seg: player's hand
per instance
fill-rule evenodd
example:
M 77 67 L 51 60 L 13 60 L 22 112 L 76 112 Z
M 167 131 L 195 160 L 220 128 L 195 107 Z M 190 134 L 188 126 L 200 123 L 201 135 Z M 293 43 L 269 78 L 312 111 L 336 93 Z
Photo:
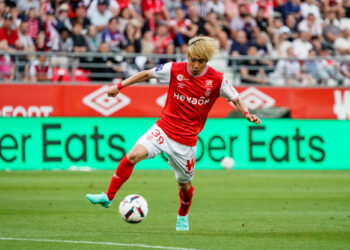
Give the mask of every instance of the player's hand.
M 248 121 L 255 123 L 255 124 L 260 125 L 261 121 L 261 119 L 257 116 L 253 114 L 248 114 L 245 116 Z
M 108 97 L 114 97 L 118 95 L 120 91 L 119 90 L 117 86 L 116 85 L 114 86 L 110 86 L 108 89 L 108 94 L 107 92 Z

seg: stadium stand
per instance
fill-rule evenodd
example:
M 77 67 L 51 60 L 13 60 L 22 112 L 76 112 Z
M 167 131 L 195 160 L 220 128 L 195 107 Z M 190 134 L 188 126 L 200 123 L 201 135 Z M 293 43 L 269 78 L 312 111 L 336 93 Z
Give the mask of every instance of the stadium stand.
M 350 0 L 342 0 L 181 0 L 44 0 L 0 0 L 0 79 L 5 82 L 16 81 L 24 82 L 57 81 L 80 81 L 109 82 L 116 78 L 125 78 L 140 70 L 153 67 L 159 63 L 184 60 L 187 40 L 201 34 L 210 36 L 220 41 L 221 51 L 211 64 L 226 74 L 235 84 L 317 86 L 350 85 Z

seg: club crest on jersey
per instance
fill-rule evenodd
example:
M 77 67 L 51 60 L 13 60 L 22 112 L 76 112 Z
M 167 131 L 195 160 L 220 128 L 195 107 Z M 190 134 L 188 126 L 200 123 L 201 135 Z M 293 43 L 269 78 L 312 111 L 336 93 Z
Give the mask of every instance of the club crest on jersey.
M 210 94 L 211 92 L 208 88 L 205 92 L 205 96 L 208 97 Z
M 178 81 L 182 81 L 184 77 L 182 76 L 184 75 L 179 74 L 178 76 L 177 74 L 177 79 Z
M 205 87 L 210 88 L 212 87 L 213 80 L 207 80 L 206 83 Z

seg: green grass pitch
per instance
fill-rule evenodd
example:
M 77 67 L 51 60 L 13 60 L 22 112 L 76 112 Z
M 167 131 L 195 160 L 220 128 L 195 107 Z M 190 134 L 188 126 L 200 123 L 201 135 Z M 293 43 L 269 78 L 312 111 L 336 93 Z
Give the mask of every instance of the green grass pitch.
M 0 172 L 0 249 L 146 249 L 130 245 L 85 244 L 80 241 L 121 243 L 130 244 L 142 244 L 146 247 L 158 246 L 163 247 L 208 249 L 350 249 L 350 171 L 217 171 L 197 171 L 194 178 L 195 194 L 190 212 L 190 232 L 175 232 L 176 215 L 179 203 L 177 185 L 172 171 L 136 170 L 129 181 L 122 187 L 115 200 L 113 206 L 107 209 L 89 204 L 85 198 L 85 194 L 105 191 L 113 171 L 72 172 L 64 171 Z M 121 198 L 134 192 L 145 197 L 149 206 L 148 218 L 140 224 L 130 224 L 123 222 L 117 211 Z M 18 239 L 58 240 L 54 242 L 39 242 Z

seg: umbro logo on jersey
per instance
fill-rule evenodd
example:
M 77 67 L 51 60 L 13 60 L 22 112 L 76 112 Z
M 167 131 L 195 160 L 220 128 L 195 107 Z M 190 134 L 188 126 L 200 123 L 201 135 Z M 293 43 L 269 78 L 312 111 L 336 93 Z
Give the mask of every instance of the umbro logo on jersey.
M 185 84 L 181 82 L 176 83 L 178 84 L 178 88 L 184 88 L 185 86 Z
M 123 108 L 128 105 L 131 101 L 130 98 L 120 93 L 115 98 L 111 98 L 107 96 L 108 87 L 109 86 L 105 85 L 88 95 L 83 98 L 83 103 L 101 114 L 105 116 L 108 116 Z

